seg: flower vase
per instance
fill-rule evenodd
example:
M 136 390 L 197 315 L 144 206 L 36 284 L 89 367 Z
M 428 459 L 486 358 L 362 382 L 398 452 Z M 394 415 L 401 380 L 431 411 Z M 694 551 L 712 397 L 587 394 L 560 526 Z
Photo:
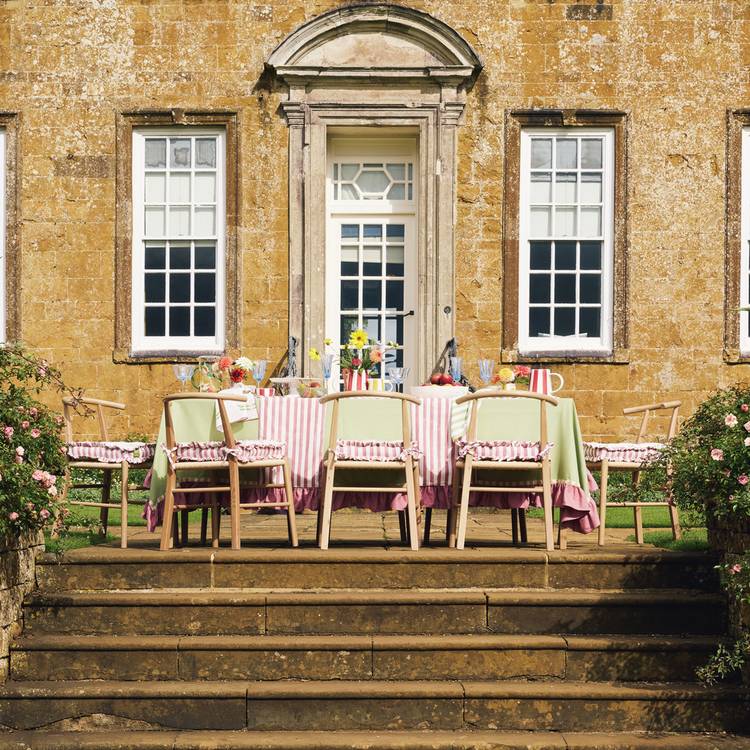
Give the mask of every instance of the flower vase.
M 504 383 L 504 390 L 507 391 L 515 391 L 516 389 L 516 384 L 512 382 L 508 383 Z
M 368 391 L 368 373 L 365 371 L 355 371 L 347 369 L 342 372 L 344 383 L 344 391 Z

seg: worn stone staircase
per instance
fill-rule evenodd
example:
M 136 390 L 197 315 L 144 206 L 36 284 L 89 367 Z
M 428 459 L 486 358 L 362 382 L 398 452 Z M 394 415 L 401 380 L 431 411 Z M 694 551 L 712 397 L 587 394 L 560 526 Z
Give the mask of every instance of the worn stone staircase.
M 45 557 L 38 567 L 39 590 L 25 602 L 23 637 L 11 647 L 11 681 L 0 689 L 1 748 L 367 748 L 487 748 L 596 748 L 603 750 L 750 748 L 750 740 L 719 734 L 750 732 L 750 705 L 740 685 L 706 688 L 695 681 L 694 670 L 705 662 L 726 627 L 723 599 L 716 589 L 711 560 L 699 554 L 660 552 L 566 552 L 424 549 L 417 553 L 389 550 L 178 550 L 167 552 L 92 548 L 71 553 L 64 562 Z

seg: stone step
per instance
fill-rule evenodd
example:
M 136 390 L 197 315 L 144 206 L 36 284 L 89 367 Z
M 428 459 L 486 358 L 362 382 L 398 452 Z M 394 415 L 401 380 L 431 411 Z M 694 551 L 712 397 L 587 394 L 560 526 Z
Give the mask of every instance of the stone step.
M 41 731 L 15 732 L 0 736 L 0 750 L 163 750 L 322 750 L 749 750 L 750 738 L 717 734 L 661 734 L 657 736 L 635 733 L 584 733 L 469 731 L 395 731 L 387 732 L 359 731 L 343 732 L 163 731 L 115 730 L 110 731 L 62 732 Z
M 248 729 L 259 732 L 322 730 L 444 730 L 677 732 L 684 731 L 743 731 L 750 725 L 750 703 L 747 693 L 738 688 L 710 688 L 689 684 L 664 684 L 509 681 L 478 682 L 466 681 L 408 681 L 146 682 L 68 681 L 64 682 L 8 683 L 0 689 L 0 715 L 4 727 L 11 729 L 38 729 L 71 719 L 116 717 L 117 721 L 132 722 L 139 728 L 225 730 Z
M 364 634 L 415 633 L 459 634 L 491 632 L 525 634 L 577 633 L 582 634 L 720 634 L 725 632 L 725 603 L 719 594 L 669 590 L 615 591 L 591 590 L 429 590 L 365 590 L 275 591 L 249 590 L 226 591 L 181 589 L 173 591 L 64 592 L 33 595 L 25 605 L 25 624 L 30 633 L 56 633 L 136 635 Z
M 522 588 L 576 588 L 585 580 L 588 586 L 605 589 L 680 588 L 716 589 L 717 581 L 713 558 L 705 553 L 673 552 L 665 550 L 627 551 L 547 552 L 539 549 L 451 550 L 444 548 L 424 548 L 417 552 L 390 549 L 300 550 L 277 549 L 271 550 L 185 549 L 165 551 L 92 547 L 63 556 L 44 555 L 37 565 L 37 575 L 41 588 L 49 591 L 163 588 L 414 588 L 428 583 L 432 588 Z
M 693 681 L 696 668 L 703 665 L 716 647 L 715 637 L 563 636 L 474 635 L 372 636 L 77 636 L 55 634 L 25 637 L 12 644 L 10 669 L 12 680 L 266 680 L 299 679 L 330 680 L 551 679 L 585 681 L 619 680 L 644 682 Z

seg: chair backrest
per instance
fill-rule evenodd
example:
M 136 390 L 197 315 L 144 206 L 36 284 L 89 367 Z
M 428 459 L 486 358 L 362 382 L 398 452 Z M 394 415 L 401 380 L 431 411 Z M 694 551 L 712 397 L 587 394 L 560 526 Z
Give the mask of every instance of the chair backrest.
M 456 404 L 469 403 L 471 407 L 467 432 L 467 441 L 472 442 L 478 440 L 538 440 L 543 447 L 548 442 L 547 415 L 546 405 L 557 406 L 559 400 L 553 396 L 523 391 L 504 391 L 492 389 L 485 389 L 457 399 Z M 520 420 L 520 410 L 513 408 L 522 403 L 525 411 L 531 404 L 532 412 L 538 412 L 538 431 Z
M 673 438 L 677 431 L 678 423 L 678 413 L 681 405 L 681 401 L 676 401 L 663 402 L 627 408 L 623 409 L 623 414 L 627 416 L 631 415 L 642 414 L 641 422 L 636 442 L 643 442 L 647 434 L 649 418 L 652 412 L 665 411 L 671 411 L 671 413 L 666 441 L 668 442 Z
M 330 394 L 320 399 L 322 404 L 331 403 L 330 425 L 328 433 L 328 449 L 335 450 L 337 440 L 402 441 L 407 447 L 411 442 L 410 404 L 421 405 L 421 400 L 411 396 L 397 393 L 357 391 Z
M 198 401 L 215 401 L 218 406 L 225 444 L 229 447 L 234 447 L 236 443 L 225 405 L 229 401 L 246 402 L 246 396 L 242 395 L 224 394 L 201 392 L 193 393 L 179 393 L 168 395 L 163 399 L 166 442 L 168 448 L 174 448 L 176 444 L 175 424 L 172 411 L 173 402 Z
M 66 441 L 73 442 L 73 416 L 77 405 L 82 404 L 88 407 L 96 407 L 89 412 L 91 416 L 96 415 L 99 428 L 99 434 L 101 441 L 105 441 L 109 440 L 109 436 L 106 417 L 104 409 L 111 409 L 121 411 L 125 409 L 126 405 L 122 403 L 87 397 L 75 398 L 69 396 L 62 399 L 63 405 L 63 413 Z

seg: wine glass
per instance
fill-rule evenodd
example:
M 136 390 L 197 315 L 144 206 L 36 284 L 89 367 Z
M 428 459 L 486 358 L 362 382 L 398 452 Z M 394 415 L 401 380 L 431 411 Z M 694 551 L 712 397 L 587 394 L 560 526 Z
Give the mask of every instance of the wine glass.
M 321 358 L 321 363 L 323 375 L 324 380 L 326 388 L 326 392 L 328 392 L 329 381 L 331 377 L 332 373 L 332 367 L 334 358 L 333 354 L 324 354 Z
M 454 382 L 459 383 L 461 379 L 462 373 L 462 357 L 449 357 L 449 364 L 450 374 L 454 381 Z
M 403 384 L 409 373 L 409 367 L 391 367 L 388 371 L 388 375 L 394 387 L 394 392 L 399 392 L 402 390 Z
M 258 360 L 254 362 L 252 371 L 253 377 L 256 383 L 259 388 L 265 375 L 267 367 L 268 361 L 266 360 Z
M 495 361 L 491 359 L 480 359 L 478 363 L 479 367 L 480 377 L 486 387 L 490 384 L 495 366 Z
M 181 390 L 185 390 L 185 385 L 192 377 L 195 370 L 195 366 L 187 364 L 173 364 L 173 370 L 177 379 L 181 384 Z

